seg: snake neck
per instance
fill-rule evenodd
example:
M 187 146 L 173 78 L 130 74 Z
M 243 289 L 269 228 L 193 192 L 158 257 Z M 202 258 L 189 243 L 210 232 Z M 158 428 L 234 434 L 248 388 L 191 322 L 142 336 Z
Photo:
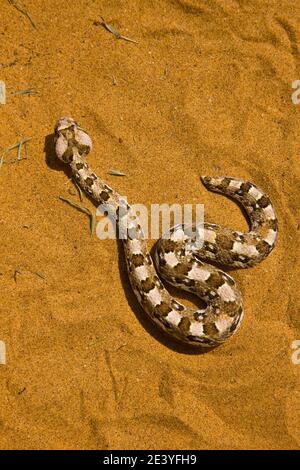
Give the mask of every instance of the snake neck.
M 127 199 L 115 191 L 95 174 L 83 158 L 77 152 L 73 152 L 72 160 L 69 163 L 74 177 L 79 186 L 94 200 L 100 205 L 101 212 L 106 214 L 111 218 L 117 222 L 119 229 L 119 235 L 121 239 L 144 239 L 144 234 L 138 218 L 135 215 L 127 201 Z

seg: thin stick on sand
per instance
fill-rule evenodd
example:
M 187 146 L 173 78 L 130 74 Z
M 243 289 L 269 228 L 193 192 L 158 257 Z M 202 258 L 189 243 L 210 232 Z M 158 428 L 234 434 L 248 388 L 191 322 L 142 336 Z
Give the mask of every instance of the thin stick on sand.
M 17 282 L 17 275 L 21 275 L 22 273 L 20 267 L 16 267 L 14 273 L 13 277 L 15 282 Z
M 106 23 L 103 17 L 101 17 L 102 21 L 102 23 L 101 23 L 104 28 L 116 37 L 116 39 L 120 39 L 137 44 L 138 44 L 138 42 L 134 40 L 123 35 L 112 26 L 110 24 Z
M 6 86 L 4 81 L 0 80 L 0 105 L 5 105 L 6 103 Z
M 39 272 L 34 272 L 36 271 L 28 270 L 34 275 L 35 275 L 43 280 L 47 279 L 46 278 L 44 274 Z
M 80 187 L 77 182 L 73 177 L 72 180 L 78 192 L 81 203 L 83 200 L 83 193 Z
M 27 157 L 21 157 L 21 152 L 23 144 L 24 145 L 26 151 L 26 143 L 32 140 L 32 138 L 26 138 L 11 146 L 5 149 L 1 157 L 0 158 L 0 169 L 3 164 L 14 163 L 18 162 L 22 160 L 27 159 Z M 8 153 L 16 148 L 18 149 L 17 152 L 17 159 L 12 160 L 8 161 L 4 160 L 5 155 L 9 154 Z
M 59 196 L 59 200 L 60 199 L 67 203 L 78 210 L 86 214 L 90 217 L 90 233 L 91 237 L 93 236 L 95 228 L 96 220 L 95 214 L 94 214 L 87 208 L 62 196 Z
M 8 0 L 9 5 L 10 4 L 17 10 L 25 16 L 27 17 L 31 24 L 35 29 L 37 29 L 35 24 L 31 16 L 27 10 L 16 0 Z
M 36 92 L 35 89 L 31 88 L 29 89 L 21 90 L 13 92 L 12 93 L 13 96 L 22 95 L 29 94 L 27 95 L 32 95 L 37 94 L 37 90 Z
M 126 174 L 118 170 L 114 170 L 112 169 L 108 171 L 108 175 L 113 176 L 127 176 Z
M 44 280 L 46 279 L 45 275 L 42 273 L 34 271 L 29 268 L 23 268 L 22 266 L 22 271 L 20 266 L 17 266 L 14 271 L 14 275 L 13 276 L 15 282 L 17 282 L 17 276 L 23 274 L 24 272 L 24 270 L 31 273 L 31 274 L 35 275 L 40 278 Z

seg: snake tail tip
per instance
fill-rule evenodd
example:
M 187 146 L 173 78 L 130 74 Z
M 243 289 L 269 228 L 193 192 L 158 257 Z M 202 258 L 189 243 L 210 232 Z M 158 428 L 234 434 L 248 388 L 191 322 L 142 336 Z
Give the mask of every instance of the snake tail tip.
M 202 175 L 201 174 L 200 178 L 203 184 L 205 185 L 209 183 L 211 179 L 211 177 L 210 176 Z

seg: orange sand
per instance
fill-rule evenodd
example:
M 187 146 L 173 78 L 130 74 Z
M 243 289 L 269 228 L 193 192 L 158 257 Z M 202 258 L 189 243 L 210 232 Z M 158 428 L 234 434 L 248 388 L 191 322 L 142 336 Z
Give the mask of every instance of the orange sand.
M 0 339 L 7 344 L 7 365 L 0 365 L 0 445 L 2 449 L 120 449 L 254 449 L 288 449 L 300 446 L 300 365 L 291 364 L 291 342 L 300 338 L 297 214 L 299 207 L 299 107 L 291 103 L 292 82 L 300 78 L 300 8 L 297 0 L 187 0 L 93 1 L 76 0 L 60 2 L 23 0 L 37 27 L 35 31 L 28 19 L 5 1 L 1 3 L 1 79 L 7 83 L 7 104 L 0 107 L 0 138 L 1 150 L 26 137 L 33 137 L 28 146 L 28 158 L 18 164 L 4 165 L 0 168 L 1 200 L 0 230 L 1 250 L 0 272 L 1 304 Z M 122 255 L 114 240 L 104 241 L 90 237 L 87 217 L 58 199 L 60 194 L 78 201 L 78 195 L 62 165 L 54 160 L 52 137 L 55 121 L 64 114 L 74 116 L 94 139 L 94 149 L 88 161 L 96 171 L 132 203 L 205 203 L 207 220 L 245 230 L 247 226 L 238 207 L 228 199 L 207 192 L 199 181 L 199 174 L 238 176 L 253 181 L 272 197 L 279 219 L 281 237 L 273 254 L 257 268 L 233 272 L 245 299 L 245 317 L 241 329 L 228 343 L 206 354 L 188 354 L 167 342 L 145 319 L 129 287 Z M 118 40 L 96 23 L 101 17 L 139 44 Z M 11 92 L 34 87 L 40 94 L 13 96 Z M 129 176 L 120 179 L 106 174 L 110 168 L 122 170 Z M 84 205 L 94 210 L 94 205 L 85 198 Z M 15 268 L 22 270 L 14 279 Z

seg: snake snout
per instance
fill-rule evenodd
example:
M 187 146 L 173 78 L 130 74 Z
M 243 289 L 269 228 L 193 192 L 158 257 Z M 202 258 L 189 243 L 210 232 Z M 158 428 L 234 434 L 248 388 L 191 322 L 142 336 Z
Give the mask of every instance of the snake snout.
M 78 125 L 76 121 L 73 118 L 69 117 L 61 117 L 57 122 L 55 126 L 55 133 L 57 134 L 62 131 L 71 127 L 71 126 L 78 127 Z

